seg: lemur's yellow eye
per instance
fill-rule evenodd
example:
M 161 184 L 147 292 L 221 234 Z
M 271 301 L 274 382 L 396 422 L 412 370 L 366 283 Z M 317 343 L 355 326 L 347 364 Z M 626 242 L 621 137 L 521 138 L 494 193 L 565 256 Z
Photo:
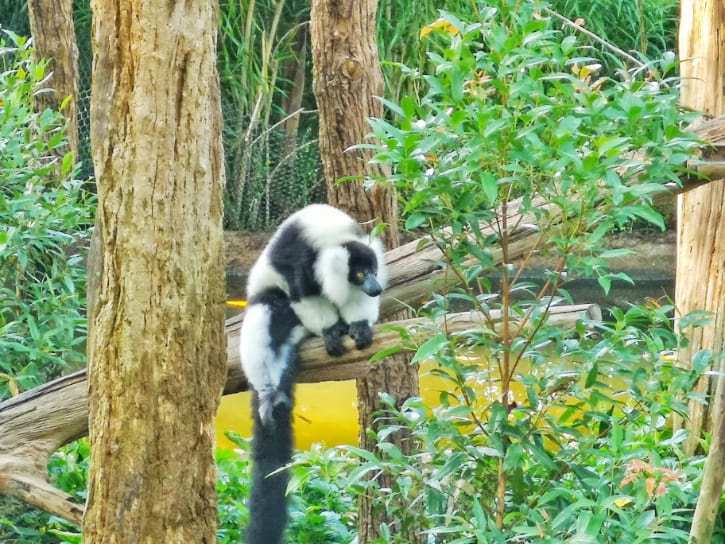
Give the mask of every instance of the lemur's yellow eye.
M 363 280 L 365 276 L 363 272 L 357 272 L 356 274 L 356 278 L 359 280 Z

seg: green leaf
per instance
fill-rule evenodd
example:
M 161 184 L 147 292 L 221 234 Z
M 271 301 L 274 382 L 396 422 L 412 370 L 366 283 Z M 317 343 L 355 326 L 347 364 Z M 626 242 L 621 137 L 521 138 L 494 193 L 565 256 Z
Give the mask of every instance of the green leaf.
M 611 286 L 611 282 L 612 280 L 610 275 L 603 275 L 599 277 L 598 276 L 597 281 L 598 283 L 603 290 L 605 294 L 609 294 L 609 293 Z
M 496 204 L 498 200 L 498 181 L 494 175 L 490 172 L 481 172 L 480 177 L 480 184 L 489 206 L 492 206 Z
M 476 524 L 476 529 L 486 529 L 487 525 L 486 517 L 483 509 L 478 499 L 479 498 L 474 498 L 473 507 L 474 517 Z
M 369 361 L 371 363 L 381 360 L 401 352 L 405 349 L 399 345 L 395 345 L 397 346 L 392 346 L 379 351 L 372 356 Z
M 427 221 L 427 217 L 425 215 L 417 213 L 412 213 L 414 214 L 409 215 L 405 222 L 405 226 L 406 230 L 413 230 L 422 225 Z
M 594 361 L 590 370 L 587 374 L 585 385 L 586 388 L 591 388 L 596 382 L 599 373 L 598 370 L 598 364 Z
M 411 363 L 415 363 L 431 359 L 450 343 L 448 339 L 445 335 L 440 334 L 428 340 L 418 349 L 411 362 Z
M 67 152 L 63 157 L 61 167 L 61 171 L 64 175 L 70 173 L 73 168 L 73 159 L 74 155 L 73 152 Z
M 632 214 L 658 227 L 663 231 L 667 230 L 662 215 L 653 208 L 646 206 L 632 206 L 630 209 Z

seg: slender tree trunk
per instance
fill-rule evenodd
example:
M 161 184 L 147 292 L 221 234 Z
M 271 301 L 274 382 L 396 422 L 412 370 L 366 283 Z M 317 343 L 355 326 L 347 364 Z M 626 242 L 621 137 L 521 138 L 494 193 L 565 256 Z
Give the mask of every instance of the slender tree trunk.
M 28 10 L 36 57 L 50 59 L 48 72 L 54 73 L 47 84 L 56 92 L 38 94 L 35 99 L 40 109 L 50 108 L 56 111 L 67 97 L 72 97 L 62 111 L 67 120 L 66 136 L 70 150 L 74 152 L 74 156 L 77 160 L 79 147 L 77 117 L 78 85 L 78 52 L 73 21 L 72 0 L 28 0 Z
M 374 0 L 313 0 L 311 15 L 313 82 L 320 120 L 320 150 L 325 178 L 328 183 L 328 201 L 361 220 L 380 219 L 389 225 L 384 236 L 388 247 L 397 247 L 399 240 L 397 224 L 397 207 L 394 193 L 381 186 L 376 186 L 370 191 L 364 191 L 362 181 L 338 183 L 341 178 L 352 177 L 360 178 L 378 173 L 375 166 L 368 163 L 371 154 L 362 150 L 349 150 L 350 146 L 363 143 L 370 132 L 368 118 L 382 116 L 382 106 L 378 98 L 383 95 L 383 81 L 376 42 L 375 17 L 378 3 Z
M 689 346 L 680 352 L 681 360 L 687 364 L 700 349 L 708 349 L 715 353 L 725 352 L 725 247 L 725 188 L 721 179 L 681 194 L 678 198 L 678 233 L 676 301 L 679 310 L 682 314 L 695 310 L 708 310 L 716 313 L 715 321 L 709 326 L 693 331 Z M 725 77 L 725 42 L 725 13 L 722 2 L 715 0 L 682 0 L 679 43 L 683 84 L 681 96 L 683 105 L 714 116 L 725 113 L 722 88 Z M 699 440 L 702 429 L 710 427 L 709 418 L 722 410 L 714 405 L 709 408 L 695 402 L 690 405 L 689 427 L 691 432 L 687 450 L 691 453 Z M 701 381 L 700 387 L 703 392 L 714 393 L 716 380 L 707 378 Z M 721 367 L 724 360 L 715 365 Z
M 220 101 L 215 62 L 217 7 L 216 2 L 172 3 L 147 0 L 93 0 L 94 71 L 91 116 L 93 155 L 98 187 L 103 266 L 97 286 L 97 299 L 90 321 L 89 350 L 89 416 L 91 455 L 88 497 L 83 529 L 85 543 L 188 542 L 216 542 L 216 486 L 213 453 L 213 421 L 226 375 L 225 359 L 222 218 L 223 163 L 221 143 Z
M 299 111 L 302 106 L 306 81 L 306 64 L 309 46 L 308 44 L 309 28 L 307 24 L 302 24 L 298 30 L 295 39 L 295 48 L 296 56 L 287 61 L 286 72 L 286 78 L 290 83 L 288 91 L 282 101 L 282 109 L 285 115 L 289 116 L 283 123 L 285 134 L 285 142 L 283 148 L 283 156 L 293 152 L 297 146 L 298 132 L 301 115 Z
M 725 352 L 725 186 L 721 179 L 682 194 L 678 199 L 678 239 L 676 301 L 679 311 L 705 310 L 713 312 L 715 316 L 712 323 L 692 334 L 689 345 L 680 352 L 681 361 L 689 362 L 698 350 L 707 349 L 717 354 Z M 681 63 L 680 67 L 683 80 L 682 104 L 710 115 L 721 115 L 725 109 L 723 86 L 725 82 L 725 8 L 721 0 L 682 0 L 679 43 Z M 685 446 L 688 453 L 693 453 L 704 429 L 712 430 L 711 446 L 702 480 L 702 487 L 693 519 L 689 542 L 695 544 L 708 544 L 711 540 L 725 478 L 725 385 L 722 373 L 725 369 L 725 360 L 716 356 L 713 377 L 704 377 L 699 384 L 700 390 L 711 395 L 708 408 L 696 403 L 690 404 L 689 438 Z
M 369 132 L 368 117 L 382 117 L 382 106 L 377 97 L 383 96 L 383 80 L 379 61 L 375 28 L 377 4 L 376 0 L 313 0 L 311 18 L 313 82 L 320 118 L 320 147 L 324 173 L 328 184 L 328 202 L 352 214 L 361 222 L 377 219 L 388 225 L 384 235 L 388 248 L 398 247 L 397 207 L 394 193 L 379 184 L 370 191 L 365 191 L 361 180 L 338 183 L 341 178 L 385 174 L 369 163 L 370 154 L 361 150 L 352 151 L 348 147 L 364 142 Z M 409 365 L 407 357 L 397 357 L 372 366 L 366 376 L 357 381 L 360 434 L 360 446 L 372 451 L 376 444 L 367 434 L 367 429 L 374 428 L 373 414 L 384 407 L 379 400 L 378 393 L 385 392 L 392 395 L 400 405 L 405 399 L 419 394 L 417 368 Z M 369 497 L 361 497 L 359 507 L 358 542 L 364 544 L 378 538 L 381 522 L 395 526 L 395 520 L 387 519 L 382 508 L 376 508 Z M 411 448 L 404 436 L 396 436 L 394 440 L 403 453 Z M 412 529 L 405 539 L 412 543 L 418 542 L 420 537 Z M 380 481 L 381 487 L 390 486 L 392 482 Z

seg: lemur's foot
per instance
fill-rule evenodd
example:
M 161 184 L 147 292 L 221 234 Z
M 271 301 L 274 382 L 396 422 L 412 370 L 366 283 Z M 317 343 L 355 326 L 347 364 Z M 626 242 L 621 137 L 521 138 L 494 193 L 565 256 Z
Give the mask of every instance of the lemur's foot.
M 349 335 L 355 342 L 356 349 L 363 349 L 367 347 L 372 343 L 373 337 L 373 331 L 367 320 L 362 320 L 351 323 L 349 326 Z

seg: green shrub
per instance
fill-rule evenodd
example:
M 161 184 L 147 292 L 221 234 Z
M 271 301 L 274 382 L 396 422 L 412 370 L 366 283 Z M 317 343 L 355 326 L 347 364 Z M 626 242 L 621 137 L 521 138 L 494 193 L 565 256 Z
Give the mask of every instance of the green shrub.
M 440 251 L 442 262 L 462 286 L 436 295 L 424 311 L 443 325 L 424 328 L 422 338 L 413 362 L 435 361 L 432 372 L 444 382 L 437 407 L 414 399 L 384 415 L 388 423 L 377 435 L 378 449 L 374 455 L 351 448 L 362 462 L 348 482 L 353 491 L 370 495 L 394 522 L 382 530 L 380 542 L 406 542 L 408 530 L 424 531 L 432 542 L 594 542 L 685 542 L 702 459 L 685 459 L 679 447 L 685 431 L 671 432 L 670 416 L 685 413 L 694 382 L 711 361 L 710 353 L 698 353 L 692 372 L 676 364 L 676 349 L 684 339 L 672 325 L 673 307 L 659 302 L 612 312 L 607 321 L 590 316 L 570 326 L 551 318 L 557 306 L 573 302 L 566 288 L 573 278 L 593 275 L 606 292 L 614 279 L 631 281 L 626 275 L 609 270 L 607 260 L 627 252 L 605 248 L 604 235 L 636 219 L 664 228 L 663 219 L 652 206 L 652 197 L 677 179 L 697 142 L 684 128 L 695 118 L 678 107 L 677 81 L 668 77 L 675 65 L 668 59 L 651 62 L 652 72 L 617 80 L 598 76 L 574 36 L 563 34 L 558 23 L 546 17 L 545 2 L 478 1 L 475 19 L 463 21 L 449 12 L 425 30 L 430 68 L 414 75 L 423 82 L 421 96 L 407 94 L 397 103 L 386 102 L 392 121 L 373 120 L 375 160 L 389 165 L 392 175 L 371 182 L 392 184 L 398 192 L 407 228 L 424 232 Z M 452 307 L 473 308 L 482 316 L 480 324 L 455 335 L 448 331 L 444 321 Z M 550 266 L 540 284 L 522 280 L 534 256 L 544 256 Z M 403 430 L 417 447 L 411 455 L 403 455 L 387 438 Z M 392 476 L 393 488 L 381 490 L 374 475 L 384 471 Z M 680 320 L 681 329 L 703 316 Z
M 7 32 L 7 38 L 0 42 L 0 242 L 0 385 L 0 399 L 19 389 L 28 389 L 70 370 L 82 368 L 85 362 L 83 345 L 86 333 L 85 304 L 86 275 L 82 256 L 87 245 L 93 212 L 93 199 L 82 190 L 82 183 L 75 179 L 71 156 L 66 150 L 64 119 L 60 113 L 49 110 L 34 111 L 33 95 L 48 91 L 44 89 L 46 62 L 34 62 L 29 41 Z
M 295 453 L 289 489 L 290 518 L 286 541 L 296 544 L 341 544 L 351 542 L 355 535 L 356 516 L 355 501 L 344 487 L 349 473 L 356 465 L 350 455 L 335 449 L 327 450 L 320 447 L 313 447 L 308 451 Z M 250 442 L 234 433 L 228 433 L 228 437 L 238 446 L 239 450 L 217 450 L 219 517 L 218 543 L 241 543 L 248 520 L 246 501 L 249 495 L 250 477 L 249 454 Z

